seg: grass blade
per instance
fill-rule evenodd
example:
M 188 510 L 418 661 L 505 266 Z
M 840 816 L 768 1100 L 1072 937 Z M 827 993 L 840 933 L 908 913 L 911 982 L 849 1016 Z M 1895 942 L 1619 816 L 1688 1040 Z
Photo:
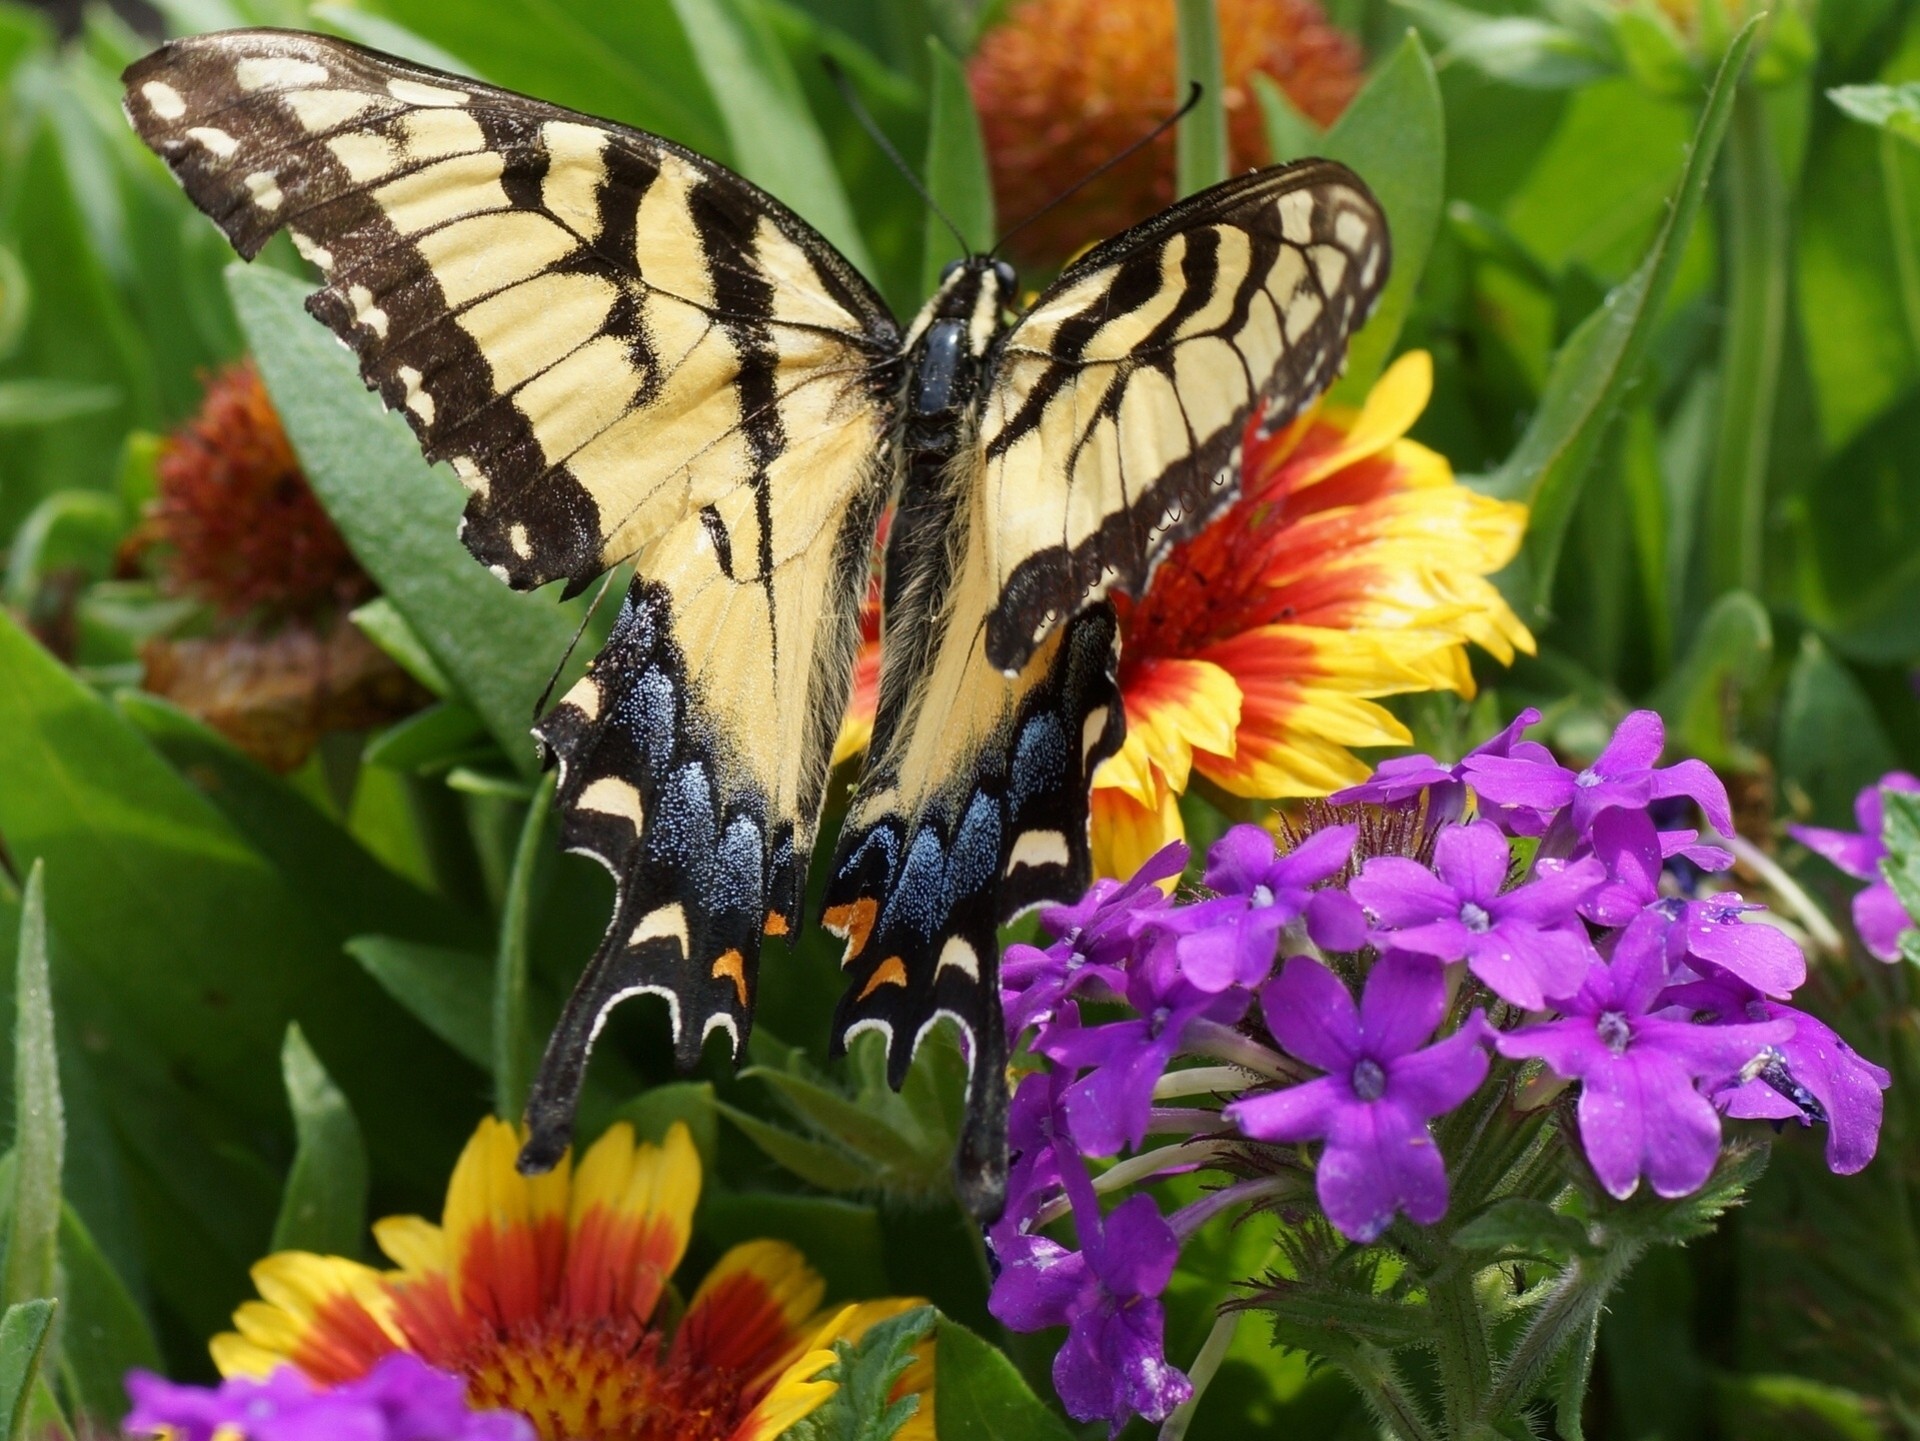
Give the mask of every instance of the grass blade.
M 982 253 L 994 244 L 995 209 L 984 141 L 963 65 L 939 39 L 929 37 L 927 47 L 933 83 L 925 180 L 929 193 L 960 232 L 967 250 Z M 946 264 L 955 259 L 953 238 L 938 215 L 927 215 L 921 277 L 923 295 L 932 293 Z
M 1176 189 L 1182 197 L 1226 180 L 1229 166 L 1228 136 L 1226 123 L 1224 69 L 1215 0 L 1176 0 L 1179 79 L 1176 103 L 1183 103 L 1195 82 L 1203 88 L 1199 103 L 1179 124 L 1176 139 Z
M 365 1145 L 349 1102 L 330 1077 L 297 1024 L 289 1025 L 282 1051 L 282 1072 L 297 1135 L 296 1155 L 286 1181 L 272 1239 L 273 1250 L 301 1250 L 330 1255 L 359 1256 L 365 1231 L 369 1173 Z
M 10 1305 L 55 1295 L 62 1197 L 61 1176 L 65 1142 L 65 1125 L 58 1073 L 47 944 L 44 863 L 36 861 L 29 875 L 23 897 L 16 970 L 13 1096 L 15 1102 L 14 1181 L 3 1299 Z

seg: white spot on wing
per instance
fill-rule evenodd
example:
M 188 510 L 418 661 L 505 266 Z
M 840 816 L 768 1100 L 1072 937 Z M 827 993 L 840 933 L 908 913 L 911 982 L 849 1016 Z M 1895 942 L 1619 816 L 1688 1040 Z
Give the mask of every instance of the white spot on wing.
M 1070 853 L 1065 834 L 1058 830 L 1031 830 L 1020 835 L 1010 853 L 1006 869 L 1008 875 L 1018 868 L 1048 865 L 1067 866 L 1070 862 Z
M 648 941 L 658 939 L 671 939 L 678 943 L 684 956 L 687 952 L 688 936 L 685 912 L 681 904 L 675 902 L 656 908 L 641 919 L 630 934 L 628 945 L 636 947 Z
M 237 150 L 239 142 L 229 133 L 214 127 L 192 127 L 186 133 L 219 159 L 224 160 L 232 157 Z
M 154 113 L 164 120 L 176 120 L 185 114 L 186 108 L 184 99 L 174 87 L 159 81 L 150 81 L 141 86 L 141 93 Z
M 625 1000 L 637 995 L 648 994 L 662 997 L 668 1004 L 672 1033 L 677 1044 L 681 1029 L 681 1018 L 678 995 L 668 987 L 649 985 L 642 985 L 623 989 L 614 993 L 609 997 L 596 1016 L 587 1041 L 589 1049 L 594 1044 L 612 1010 Z
M 965 940 L 957 935 L 948 938 L 940 954 L 935 973 L 936 981 L 940 972 L 951 967 L 959 970 L 976 982 L 980 979 L 979 958 L 973 947 Z
M 1081 751 L 1083 766 L 1099 742 L 1107 722 L 1109 711 L 1107 707 L 1102 706 L 1090 711 L 1083 722 Z
M 573 706 L 589 723 L 597 719 L 600 712 L 601 696 L 598 684 L 590 677 L 583 677 L 562 698 L 561 703 Z M 586 797 L 607 781 L 603 780 L 594 783 L 586 788 L 579 803 L 584 808 L 605 809 L 599 806 L 588 807 Z M 637 812 L 639 805 L 637 791 L 627 782 L 615 782 L 634 792 L 633 803 Z
M 478 465 L 471 457 L 461 456 L 452 459 L 451 464 L 456 475 L 471 494 L 475 495 L 484 500 L 490 495 L 490 482 Z
M 526 525 L 516 522 L 509 530 L 509 543 L 516 555 L 523 560 L 530 559 L 533 554 Z
M 389 320 L 384 310 L 375 304 L 372 292 L 365 285 L 355 284 L 349 287 L 348 298 L 354 308 L 355 322 L 372 330 L 378 338 L 384 339 L 388 331 Z M 417 386 L 420 376 L 419 371 L 404 367 L 399 374 L 409 389 L 409 404 L 411 404 L 411 393 Z M 411 381 L 406 380 L 409 373 L 414 377 Z
M 643 809 L 638 791 L 630 782 L 614 777 L 602 777 L 585 786 L 576 803 L 579 809 L 618 817 L 629 821 L 637 832 L 643 825 Z M 597 690 L 593 694 L 591 709 L 580 705 L 590 721 L 598 709 Z M 578 704 L 572 691 L 565 700 Z
M 245 179 L 245 183 L 256 205 L 267 211 L 278 210 L 284 199 L 275 176 L 270 172 L 250 173 Z
M 329 249 L 316 243 L 309 237 L 298 231 L 289 230 L 289 235 L 298 253 L 307 260 L 325 271 L 331 269 L 334 257 Z
M 1335 221 L 1334 232 L 1336 239 L 1349 250 L 1359 250 L 1368 237 L 1368 227 L 1365 221 L 1356 211 L 1342 210 Z
M 458 106 L 466 104 L 470 98 L 467 93 L 435 86 L 403 78 L 392 78 L 387 83 L 388 92 L 397 99 L 410 104 L 426 106 Z
M 412 366 L 402 366 L 395 372 L 405 388 L 404 405 L 419 417 L 423 424 L 432 425 L 435 413 L 435 405 L 432 397 L 421 388 L 422 374 Z
M 272 56 L 268 57 L 251 57 L 241 60 L 236 69 L 237 84 L 244 90 L 305 88 L 324 83 L 329 79 L 329 72 L 319 64 L 293 57 Z
M 703 1028 L 702 1035 L 702 1042 L 717 1029 L 724 1029 L 729 1035 L 732 1050 L 737 1056 L 740 1046 L 740 1038 L 738 1028 L 732 1017 L 722 1012 L 716 1012 L 709 1016 Z
M 1280 216 L 1283 236 L 1288 241 L 1302 246 L 1311 240 L 1311 216 L 1314 208 L 1312 195 L 1305 190 L 1292 192 L 1280 198 L 1276 205 Z

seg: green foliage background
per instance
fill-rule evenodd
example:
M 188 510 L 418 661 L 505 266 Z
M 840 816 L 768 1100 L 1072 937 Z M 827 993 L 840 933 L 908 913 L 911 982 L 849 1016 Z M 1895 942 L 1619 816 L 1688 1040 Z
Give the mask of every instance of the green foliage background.
M 120 118 L 117 73 L 149 44 L 101 8 L 64 42 L 35 11 L 0 0 L 0 945 L 0 1044 L 8 1123 L 6 1301 L 58 1295 L 59 1318 L 25 1304 L 0 1325 L 0 1412 L 58 1425 L 55 1407 L 112 1420 L 127 1365 L 206 1376 L 205 1340 L 249 1291 L 245 1267 L 275 1245 L 365 1253 L 368 1215 L 437 1209 L 453 1156 L 486 1108 L 516 1109 L 536 1044 L 606 914 L 610 889 L 596 867 L 556 855 L 525 726 L 582 610 L 498 588 L 454 540 L 459 491 L 361 387 L 348 358 L 301 310 L 301 265 L 280 245 L 243 270 Z M 1457 753 L 1521 703 L 1541 704 L 1557 745 L 1588 753 L 1629 704 L 1657 705 L 1677 745 L 1734 776 L 1751 836 L 1787 817 L 1844 825 L 1855 788 L 1920 755 L 1920 8 L 1910 0 L 1781 0 L 1714 112 L 1706 88 L 1741 19 L 1714 0 L 1684 22 L 1646 0 L 1335 0 L 1333 17 L 1366 41 L 1374 83 L 1328 136 L 1266 96 L 1276 151 L 1333 154 L 1358 167 L 1390 207 L 1400 267 L 1386 306 L 1354 347 L 1352 395 L 1400 348 L 1432 350 L 1437 392 L 1416 433 L 1479 486 L 1535 505 L 1527 551 L 1501 581 L 1543 645 L 1471 706 L 1439 698 L 1403 708 L 1425 746 Z M 166 0 L 173 33 L 258 23 L 321 29 L 669 135 L 739 168 L 808 215 L 910 313 L 952 244 L 833 93 L 817 58 L 830 53 L 975 244 L 994 228 L 961 60 L 994 13 L 956 0 L 368 0 Z M 869 1052 L 824 1070 L 836 958 L 817 936 L 768 963 L 751 1069 L 672 1078 L 660 1013 L 629 1006 L 595 1063 L 582 1132 L 625 1116 L 650 1135 L 688 1119 L 711 1168 L 691 1268 L 750 1235 L 783 1234 L 805 1248 L 841 1297 L 910 1292 L 938 1305 L 943 1437 L 1053 1437 L 1046 1338 L 1009 1338 L 987 1317 L 982 1252 L 946 1190 L 960 1062 L 936 1047 L 894 1097 Z M 1881 1161 L 1851 1182 L 1824 1175 L 1816 1136 L 1787 1135 L 1749 1207 L 1710 1241 L 1648 1260 L 1606 1322 L 1585 1434 L 1612 1438 L 1920 1433 L 1920 1261 L 1911 1095 L 1893 1092 Z M 206 371 L 252 350 L 315 487 L 384 595 L 355 618 L 437 697 L 431 708 L 377 734 L 337 738 L 285 780 L 134 684 L 142 638 L 190 619 L 145 583 L 114 578 L 114 556 L 152 490 L 156 438 L 192 412 Z M 1370 1434 L 1341 1383 L 1244 1325 L 1188 1435 Z M 1814 1008 L 1914 1079 L 1908 969 L 1827 967 Z M 1191 1247 L 1170 1296 L 1172 1358 L 1191 1359 L 1223 1291 L 1268 1264 L 1252 1227 Z M 29 633 L 59 605 L 73 621 L 71 666 Z M 1223 164 L 1200 125 L 1181 149 L 1189 183 Z M 1799 873 L 1831 903 L 1845 896 L 1817 864 Z

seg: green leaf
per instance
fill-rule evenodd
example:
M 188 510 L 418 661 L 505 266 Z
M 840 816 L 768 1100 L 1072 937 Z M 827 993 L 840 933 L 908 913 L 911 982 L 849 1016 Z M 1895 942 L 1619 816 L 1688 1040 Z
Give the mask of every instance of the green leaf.
M 1884 1398 L 1865 1396 L 1809 1377 L 1786 1374 L 1715 1375 L 1712 1388 L 1720 1435 L 1753 1437 L 1791 1437 L 1798 1441 L 1880 1441 L 1889 1434 L 1884 1419 Z
M 718 1250 L 767 1236 L 794 1244 L 827 1283 L 830 1296 L 869 1297 L 887 1294 L 892 1287 L 883 1259 L 885 1240 L 879 1216 L 873 1206 L 839 1198 L 764 1192 L 718 1192 L 702 1197 L 699 1233 L 703 1240 Z
M 111 387 L 57 380 L 19 379 L 0 381 L 0 429 L 20 429 L 54 424 L 111 410 L 120 400 L 119 392 Z
M 1883 841 L 1889 853 L 1880 862 L 1883 876 L 1893 888 L 1909 918 L 1920 918 L 1920 796 L 1883 787 L 1881 793 L 1883 805 Z
M 1772 624 L 1764 605 L 1744 591 L 1732 591 L 1721 596 L 1702 618 L 1687 653 L 1650 700 L 1667 722 L 1671 744 L 1716 767 L 1749 768 L 1754 758 L 1738 737 L 1741 705 L 1765 679 L 1773 648 Z
M 783 1441 L 890 1441 L 924 1401 L 915 1395 L 893 1400 L 890 1396 L 893 1386 L 914 1359 L 914 1351 L 934 1322 L 938 1313 L 924 1305 L 871 1325 L 855 1344 L 839 1339 L 832 1344 L 837 1359 L 818 1378 L 837 1382 L 837 1388 L 821 1407 L 782 1433 Z
M 60 1255 L 66 1306 L 60 1337 L 62 1371 L 72 1386 L 76 1409 L 86 1416 L 117 1423 L 125 1408 L 124 1378 L 131 1368 L 159 1370 L 163 1362 L 143 1312 L 75 1210 L 69 1205 L 63 1211 L 60 1235 Z
M 658 1144 L 675 1122 L 687 1126 L 707 1173 L 711 1174 L 717 1165 L 718 1125 L 712 1084 L 704 1081 L 681 1081 L 652 1086 L 620 1107 L 613 1118 L 631 1123 L 639 1140 Z
M 305 283 L 267 270 L 237 264 L 228 270 L 228 285 L 244 330 L 308 479 L 359 559 L 457 692 L 482 718 L 515 764 L 531 776 L 536 762 L 529 731 L 536 701 L 572 640 L 574 608 L 508 590 L 471 559 L 457 539 L 461 487 L 450 475 L 427 467 L 405 422 L 385 412 L 360 381 L 352 356 L 304 312 Z
M 47 497 L 29 513 L 13 537 L 6 573 L 5 594 L 15 607 L 30 607 L 39 587 L 63 573 L 77 573 L 95 582 L 109 577 L 128 527 L 128 513 L 116 498 L 95 491 L 61 490 Z
M 1525 498 L 1533 510 L 1523 557 L 1530 575 L 1532 612 L 1544 616 L 1569 521 L 1600 444 L 1637 376 L 1656 320 L 1670 290 L 1729 121 L 1738 80 L 1757 31 L 1750 21 L 1729 49 L 1707 99 L 1672 206 L 1639 268 L 1571 335 L 1555 357 L 1540 405 L 1507 462 L 1478 486 L 1503 498 Z
M 1601 78 L 1613 68 L 1612 57 L 1590 37 L 1544 19 L 1523 15 L 1491 15 L 1448 0 L 1394 0 L 1444 46 L 1438 62 L 1443 67 L 1461 63 L 1505 84 L 1533 89 L 1569 89 Z
M 272 1250 L 304 1250 L 324 1255 L 357 1256 L 362 1252 L 369 1178 L 366 1151 L 353 1110 L 307 1042 L 298 1025 L 289 1025 L 282 1053 L 283 1078 L 297 1136 L 296 1154 L 286 1182 L 272 1240 Z
M 1504 1252 L 1547 1260 L 1561 1260 L 1595 1251 L 1580 1220 L 1557 1210 L 1544 1201 L 1510 1197 L 1492 1204 L 1453 1234 L 1452 1245 L 1468 1252 Z
M 1229 144 L 1225 105 L 1226 91 L 1219 24 L 1215 0 L 1175 0 L 1177 33 L 1178 97 L 1183 104 L 1195 85 L 1201 87 L 1198 102 L 1179 124 L 1176 135 L 1176 192 L 1183 197 L 1224 181 L 1229 173 Z
M 1392 247 L 1392 276 L 1374 313 L 1349 346 L 1346 373 L 1334 395 L 1357 403 L 1362 400 L 1393 352 L 1426 265 L 1439 218 L 1446 170 L 1445 117 L 1434 67 L 1416 33 L 1410 31 L 1317 146 L 1315 153 L 1348 164 L 1368 185 L 1387 213 Z
M 938 1327 L 936 1361 L 936 1431 L 941 1441 L 1071 1441 L 1072 1433 L 1032 1391 L 1013 1364 L 1002 1352 L 954 1321 L 942 1317 Z
M 1920 144 L 1920 80 L 1901 84 L 1859 84 L 1834 87 L 1826 92 L 1829 99 L 1845 113 L 1855 119 L 1886 130 L 1916 144 Z
M 1323 132 L 1320 126 L 1296 107 L 1284 90 L 1269 75 L 1256 71 L 1248 76 L 1261 109 L 1269 150 L 1273 163 L 1280 164 L 1319 154 Z
M 370 740 L 362 756 L 364 764 L 404 772 L 425 772 L 443 771 L 455 765 L 486 758 L 496 750 L 481 719 L 463 702 L 450 701 L 431 706 L 388 727 Z
M 1848 824 L 1856 792 L 1896 767 L 1897 757 L 1868 695 L 1852 671 L 1834 657 L 1816 635 L 1804 635 L 1781 698 L 1774 758 L 1785 794 L 1804 798 L 1810 807 L 1809 818 L 1821 824 Z
M 505 894 L 496 953 L 492 1015 L 492 1053 L 496 1115 L 517 1118 L 523 1111 L 534 1065 L 536 1040 L 528 1012 L 529 970 L 529 937 L 535 900 L 536 873 L 548 856 L 547 831 L 554 795 L 554 778 L 549 774 L 537 785 L 522 824 Z
M 14 1107 L 14 1170 L 3 1298 L 8 1305 L 56 1295 L 65 1128 L 54 1028 L 48 948 L 44 864 L 36 860 L 29 873 L 23 896 L 16 961 L 12 1095 Z
M 936 205 L 959 230 L 963 248 L 974 254 L 985 253 L 994 244 L 995 216 L 993 192 L 982 133 L 963 65 L 943 43 L 931 36 L 926 40 L 933 88 L 924 181 Z M 921 276 L 922 292 L 931 296 L 946 265 L 957 257 L 953 252 L 956 243 L 939 216 L 930 212 L 926 219 Z
M 716 1108 L 771 1159 L 804 1180 L 827 1191 L 857 1191 L 871 1188 L 875 1182 L 874 1172 L 839 1147 L 797 1135 L 727 1103 L 716 1101 Z
M 311 16 L 317 27 L 374 49 L 452 74 L 484 79 L 456 55 L 395 21 L 343 4 L 317 4 L 312 7 Z
M 51 1330 L 56 1305 L 50 1300 L 38 1299 L 10 1305 L 0 1319 L 0 1418 L 5 1420 L 7 1441 L 20 1441 L 39 1374 L 39 1365 Z
M 833 243 L 856 268 L 869 277 L 876 273 L 827 147 L 794 72 L 755 0 L 673 0 L 674 8 L 723 118 L 736 170 L 789 205 Z
M 382 597 L 363 604 L 350 613 L 352 621 L 377 646 L 429 691 L 444 698 L 455 688 L 429 651 L 391 602 Z
M 347 941 L 346 950 L 391 997 L 461 1055 L 484 1069 L 492 1065 L 492 1010 L 490 968 L 487 961 L 473 953 L 412 942 L 385 935 L 365 935 Z

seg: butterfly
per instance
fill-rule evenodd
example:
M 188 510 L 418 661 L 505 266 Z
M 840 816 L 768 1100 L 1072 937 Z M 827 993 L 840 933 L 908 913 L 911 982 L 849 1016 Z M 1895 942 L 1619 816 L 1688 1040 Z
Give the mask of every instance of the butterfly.
M 638 993 L 665 999 L 683 1067 L 721 1030 L 738 1061 L 750 1030 L 763 941 L 798 934 L 836 732 L 845 710 L 878 524 L 887 506 L 880 680 L 872 740 L 831 859 L 821 920 L 846 942 L 833 1046 L 880 1031 L 897 1088 L 921 1039 L 944 1017 L 964 1034 L 972 1078 L 955 1171 L 960 1195 L 977 1216 L 996 1215 L 1004 1193 L 1007 1046 L 997 984 L 997 928 L 1038 903 L 1077 896 L 1090 882 L 1088 794 L 1093 772 L 1124 738 L 1112 591 L 1139 593 L 1159 560 L 1234 500 L 1248 427 L 1284 427 L 1329 383 L 1387 280 L 1390 247 L 1382 208 L 1350 170 L 1318 159 L 1245 173 L 1195 195 L 1082 255 L 1019 314 L 1015 271 L 988 255 L 957 260 L 904 331 L 867 279 L 801 217 L 735 173 L 669 140 L 325 37 L 244 29 L 169 42 L 126 70 L 126 111 L 136 130 L 246 258 L 282 229 L 325 280 L 307 307 L 354 350 L 365 380 L 469 490 L 461 534 L 472 555 L 515 589 L 564 580 L 569 595 L 629 561 L 635 571 L 606 647 L 534 729 L 557 778 L 561 844 L 605 864 L 617 883 L 612 921 L 555 1027 L 529 1100 L 523 1170 L 553 1166 L 566 1148 L 589 1051 L 612 1006 Z

